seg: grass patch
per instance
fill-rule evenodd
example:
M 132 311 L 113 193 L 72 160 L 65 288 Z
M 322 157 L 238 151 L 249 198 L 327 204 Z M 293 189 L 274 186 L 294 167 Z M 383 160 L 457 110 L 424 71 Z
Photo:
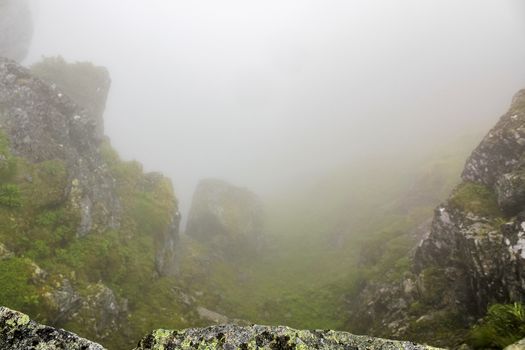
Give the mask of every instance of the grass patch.
M 518 341 L 525 338 L 525 305 L 520 303 L 512 304 L 495 304 L 489 307 L 487 314 L 483 319 L 481 323 L 473 328 L 470 333 L 469 342 L 474 348 L 479 349 L 496 348 L 501 349 Z
M 484 185 L 471 182 L 464 182 L 455 189 L 449 202 L 455 208 L 481 216 L 492 217 L 501 217 L 502 213 L 498 206 L 496 196 L 493 191 Z

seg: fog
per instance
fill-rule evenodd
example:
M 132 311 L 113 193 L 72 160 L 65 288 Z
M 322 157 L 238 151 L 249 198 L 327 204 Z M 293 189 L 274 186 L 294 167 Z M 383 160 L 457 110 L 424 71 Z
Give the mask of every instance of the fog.
M 506 109 L 513 94 L 525 85 L 525 3 L 521 0 L 361 0 L 269 0 L 265 1 L 223 0 L 180 1 L 176 0 L 35 0 L 35 34 L 27 64 L 40 60 L 41 56 L 61 55 L 69 61 L 90 61 L 109 68 L 113 83 L 105 118 L 106 132 L 124 159 L 138 159 L 149 170 L 161 171 L 172 178 L 184 215 L 187 210 L 195 184 L 203 177 L 218 177 L 252 189 L 264 195 L 279 191 L 292 184 L 313 178 L 333 168 L 373 154 L 394 154 L 433 146 L 474 130 L 487 130 Z

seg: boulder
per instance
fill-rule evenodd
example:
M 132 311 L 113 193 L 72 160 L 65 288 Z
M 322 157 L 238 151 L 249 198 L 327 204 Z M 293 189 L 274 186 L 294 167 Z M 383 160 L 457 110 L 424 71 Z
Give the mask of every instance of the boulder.
M 8 309 L 4 307 L 0 307 L 0 348 L 7 350 L 22 350 L 35 349 L 58 350 L 66 349 L 71 350 L 105 350 L 102 346 L 82 338 L 74 334 L 63 330 L 41 325 L 31 320 L 27 315 Z
M 140 341 L 136 350 L 171 349 L 251 349 L 286 350 L 300 349 L 304 350 L 311 349 L 342 350 L 346 349 L 367 350 L 379 349 L 384 350 L 394 349 L 415 350 L 432 349 L 430 347 L 409 342 L 395 341 L 364 336 L 357 336 L 349 333 L 324 330 L 298 330 L 281 326 L 274 327 L 254 325 L 245 327 L 233 325 L 223 325 L 204 328 L 196 328 L 179 331 L 157 330 L 148 335 Z
M 187 235 L 210 247 L 214 247 L 216 253 L 220 253 L 224 256 L 233 257 L 252 256 L 261 249 L 263 237 L 263 227 L 264 223 L 263 206 L 259 198 L 247 189 L 237 187 L 220 180 L 208 179 L 200 182 L 194 194 L 188 220 L 186 232 Z

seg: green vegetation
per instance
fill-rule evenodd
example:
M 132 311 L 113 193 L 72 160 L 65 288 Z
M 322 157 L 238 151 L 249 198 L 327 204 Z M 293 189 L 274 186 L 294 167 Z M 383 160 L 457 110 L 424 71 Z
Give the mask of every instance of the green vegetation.
M 513 304 L 495 304 L 489 307 L 487 314 L 481 322 L 481 323 L 473 328 L 470 335 L 470 345 L 477 349 L 486 349 L 488 348 L 501 349 L 522 339 L 525 338 L 525 304 L 515 303 Z
M 470 212 L 477 215 L 489 217 L 501 217 L 502 214 L 498 206 L 495 194 L 488 188 L 484 185 L 470 182 L 464 182 L 455 189 L 449 203 L 458 209 Z
M 56 322 L 57 306 L 43 295 L 50 294 L 66 277 L 77 293 L 86 297 L 98 292 L 96 287 L 100 282 L 112 289 L 116 294 L 117 300 L 127 300 L 130 318 L 122 321 L 128 329 L 119 336 L 101 340 L 89 324 L 95 315 L 93 310 L 85 309 L 74 320 L 66 320 L 55 325 L 69 328 L 84 336 L 102 342 L 110 348 L 127 348 L 151 329 L 160 327 L 175 328 L 187 327 L 198 322 L 192 321 L 190 309 L 173 296 L 172 288 L 177 281 L 167 278 L 158 278 L 155 271 L 155 247 L 162 242 L 163 234 L 177 205 L 170 182 L 159 175 L 146 175 L 138 162 L 122 162 L 107 142 L 102 145 L 101 154 L 107 159 L 118 185 L 117 191 L 122 205 L 121 225 L 119 229 L 92 232 L 82 238 L 76 237 L 81 215 L 76 206 L 72 205 L 66 195 L 68 185 L 68 171 L 64 162 L 58 159 L 33 164 L 10 154 L 8 141 L 4 133 L 0 133 L 0 232 L 0 242 L 16 256 L 0 261 L 0 304 L 28 313 L 41 322 Z M 38 278 L 33 275 L 41 268 L 46 277 Z M 185 318 L 173 317 L 174 314 L 186 315 Z M 3 166 L 9 160 L 9 169 Z
M 20 190 L 18 186 L 13 184 L 4 184 L 0 186 L 0 205 L 9 208 L 15 208 L 21 206 L 20 195 Z
M 16 258 L 9 258 L 4 260 L 0 260 L 0 285 L 2 286 L 0 289 L 0 305 L 8 305 L 13 308 L 19 309 L 30 310 L 38 303 L 39 296 L 38 291 L 31 281 L 33 277 L 33 272 L 34 268 L 29 259 L 14 257 Z
M 343 315 L 348 313 L 348 301 L 354 300 L 367 280 L 382 282 L 398 281 L 409 269 L 409 256 L 418 239 L 417 228 L 431 217 L 435 206 L 443 201 L 457 183 L 465 158 L 477 139 L 473 138 L 435 152 L 408 159 L 399 157 L 367 159 L 327 175 L 312 186 L 292 188 L 280 198 L 267 198 L 267 244 L 261 257 L 252 255 L 240 266 L 223 259 L 210 264 L 206 259 L 213 259 L 214 253 L 196 242 L 183 242 L 185 255 L 181 260 L 180 284 L 205 293 L 197 298 L 199 304 L 230 317 L 262 324 L 284 324 L 297 328 L 327 328 L 362 332 L 361 325 L 350 325 Z
M 202 244 L 183 237 L 179 243 L 180 274 L 175 278 L 158 276 L 155 267 L 155 251 L 163 244 L 171 216 L 178 207 L 170 182 L 157 174 L 144 174 L 141 163 L 122 161 L 108 142 L 102 143 L 100 151 L 116 181 L 116 190 L 122 209 L 120 228 L 94 231 L 83 237 L 76 237 L 81 214 L 66 196 L 70 179 L 66 164 L 58 159 L 33 164 L 10 155 L 7 139 L 0 137 L 0 155 L 12 165 L 0 169 L 0 188 L 9 189 L 0 193 L 0 240 L 16 257 L 0 262 L 0 281 L 12 281 L 12 271 L 17 271 L 18 280 L 0 296 L 3 304 L 29 313 L 40 321 L 55 320 L 57 311 L 49 300 L 34 298 L 53 291 L 66 278 L 80 296 L 89 297 L 101 283 L 114 291 L 118 300 L 127 302 L 128 318 L 121 321 L 125 329 L 117 337 L 100 339 L 88 322 L 95 317 L 91 310 L 79 310 L 79 317 L 56 324 L 98 341 L 110 348 L 126 348 L 153 328 L 182 328 L 207 324 L 196 315 L 195 306 L 202 306 L 233 318 L 264 324 L 285 324 L 297 328 L 325 328 L 349 330 L 346 318 L 348 304 L 361 290 L 364 280 L 386 282 L 399 280 L 408 269 L 410 263 L 407 257 L 417 238 L 413 231 L 431 216 L 433 209 L 456 183 L 466 153 L 444 151 L 431 157 L 369 159 L 327 175 L 312 187 L 291 189 L 283 198 L 267 198 L 267 229 L 263 255 L 245 252 L 242 260 L 229 260 Z M 32 262 L 49 276 L 42 280 L 33 278 Z M 413 305 L 413 312 L 423 309 L 426 305 Z

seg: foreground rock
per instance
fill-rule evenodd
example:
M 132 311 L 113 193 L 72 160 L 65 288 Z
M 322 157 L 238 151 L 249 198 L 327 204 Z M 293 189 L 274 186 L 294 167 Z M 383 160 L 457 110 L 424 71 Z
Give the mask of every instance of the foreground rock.
M 179 331 L 156 330 L 143 339 L 135 350 L 172 349 L 281 349 L 363 349 L 380 349 L 384 350 L 393 349 L 430 349 L 430 347 L 409 342 L 395 341 L 363 336 L 358 336 L 343 332 L 313 330 L 315 331 L 297 330 L 281 326 L 275 327 L 254 325 L 247 327 L 228 325 L 222 325 L 205 328 L 198 328 Z
M 387 350 L 392 349 L 417 350 L 430 349 L 430 347 L 409 342 L 395 341 L 363 336 L 356 336 L 346 332 L 324 331 L 307 331 L 297 330 L 286 327 L 253 326 L 245 327 L 230 325 L 214 326 L 215 327 L 189 329 L 180 331 L 156 330 L 142 339 L 135 350 L 202 349 L 270 349 L 274 350 L 303 349 L 352 349 L 356 350 L 373 349 Z M 61 349 L 76 350 L 104 350 L 103 346 L 89 341 L 69 332 L 42 325 L 30 320 L 27 315 L 0 306 L 0 348 L 6 350 L 38 349 L 55 350 Z
M 30 320 L 27 315 L 2 307 L 0 307 L 0 348 L 7 350 L 18 350 L 37 349 L 56 350 L 60 349 L 77 350 L 105 350 L 101 345 L 89 341 L 69 332 L 42 325 Z

